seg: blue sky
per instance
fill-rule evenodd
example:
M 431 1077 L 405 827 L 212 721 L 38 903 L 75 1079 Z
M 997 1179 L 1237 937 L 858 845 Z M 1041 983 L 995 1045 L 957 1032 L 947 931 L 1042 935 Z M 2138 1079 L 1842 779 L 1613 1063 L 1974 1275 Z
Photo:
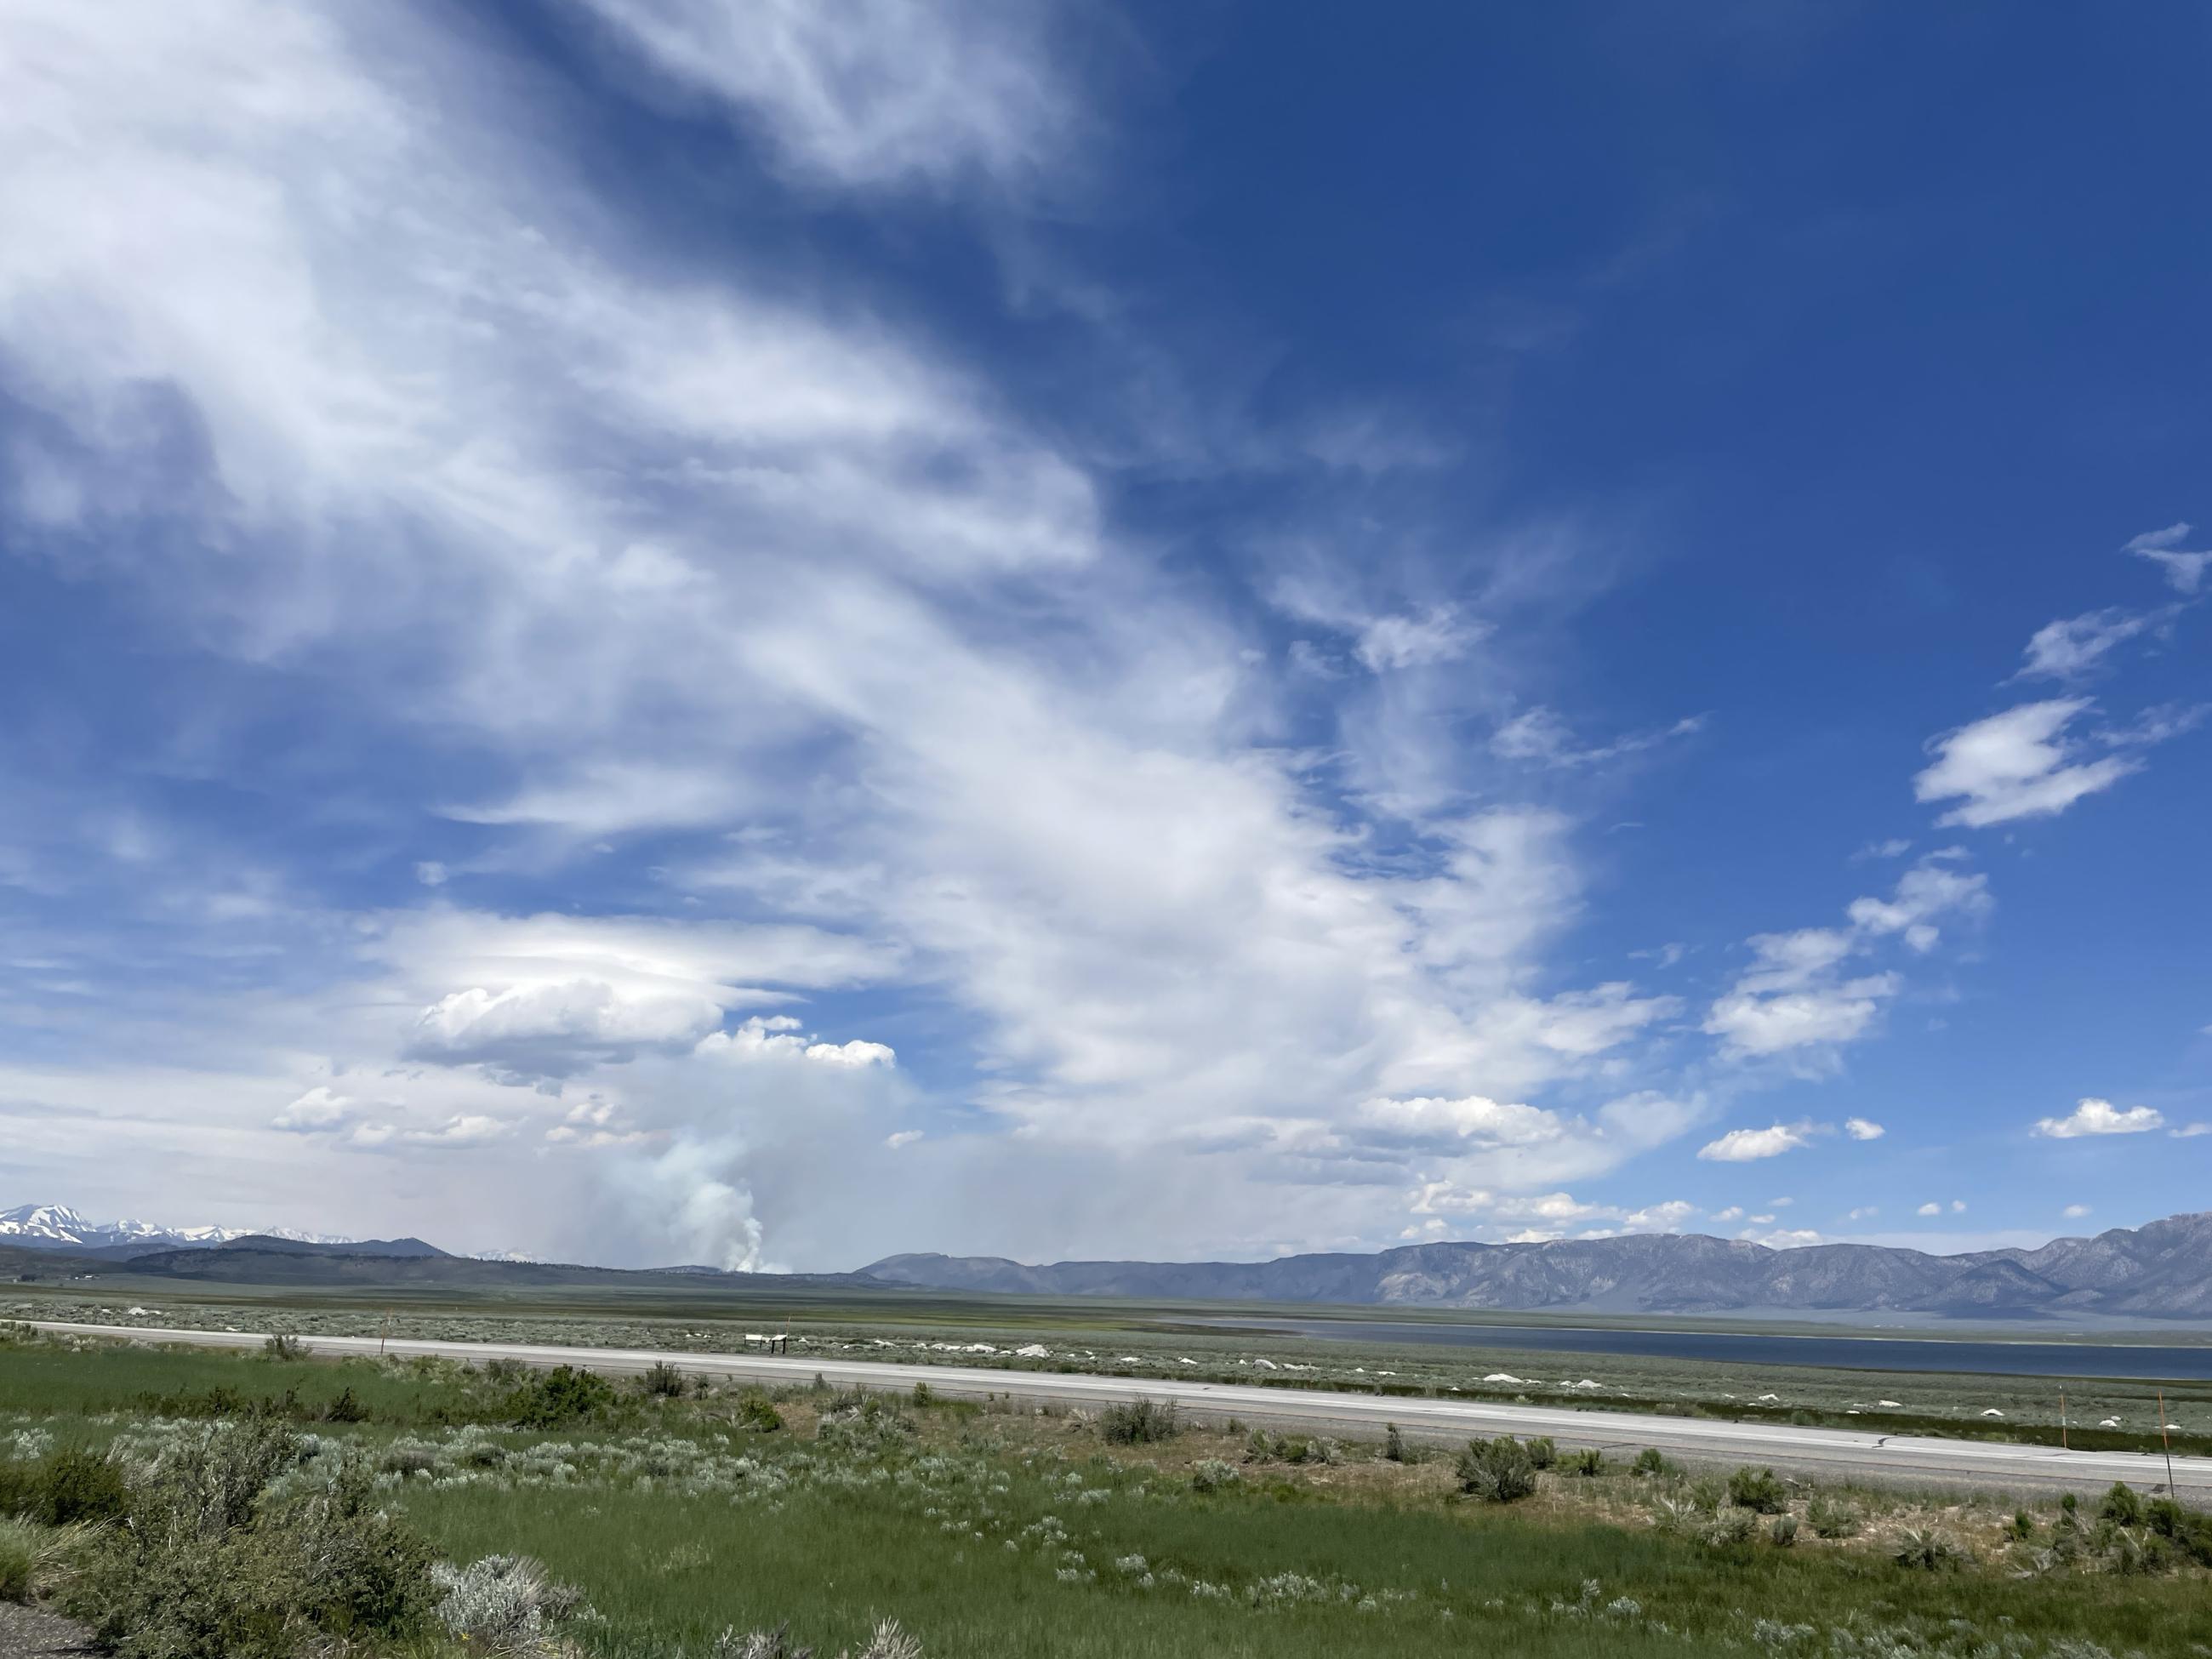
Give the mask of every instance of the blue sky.
M 1024 1255 L 1229 1255 L 1665 1228 L 1962 1249 L 2137 1222 L 2203 1203 L 2212 1123 L 2206 430 L 2200 9 L 2032 15 L 2006 7 L 1398 8 L 717 5 L 706 0 L 100 8 L 30 0 L 0 31 L 0 1200 L 623 1261 L 845 1267 L 901 1248 Z

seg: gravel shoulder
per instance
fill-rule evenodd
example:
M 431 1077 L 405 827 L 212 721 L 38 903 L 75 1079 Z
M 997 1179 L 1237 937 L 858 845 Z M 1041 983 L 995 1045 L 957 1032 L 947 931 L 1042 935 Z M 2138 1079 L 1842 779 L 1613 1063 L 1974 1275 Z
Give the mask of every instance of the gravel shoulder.
M 62 1659 L 62 1656 L 84 1656 L 96 1653 L 85 1627 L 45 1610 L 11 1602 L 0 1601 L 0 1659 Z

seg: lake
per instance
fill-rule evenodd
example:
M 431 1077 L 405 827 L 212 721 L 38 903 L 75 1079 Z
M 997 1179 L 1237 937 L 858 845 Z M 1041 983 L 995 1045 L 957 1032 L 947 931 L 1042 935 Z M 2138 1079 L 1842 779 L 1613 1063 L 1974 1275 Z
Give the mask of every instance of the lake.
M 1760 1364 L 1898 1371 L 1948 1372 L 2136 1379 L 2212 1381 L 2212 1346 L 2157 1346 L 1715 1332 L 1281 1319 L 1239 1319 L 1202 1322 L 1224 1328 L 1261 1329 L 1333 1341 L 1507 1348 L 1586 1355 L 1621 1355 Z

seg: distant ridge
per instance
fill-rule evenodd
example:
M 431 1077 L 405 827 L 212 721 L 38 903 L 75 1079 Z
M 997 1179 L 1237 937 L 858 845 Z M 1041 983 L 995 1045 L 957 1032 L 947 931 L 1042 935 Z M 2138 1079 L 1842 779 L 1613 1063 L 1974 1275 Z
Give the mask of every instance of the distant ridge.
M 2166 1318 L 2212 1317 L 2212 1212 L 2198 1212 L 2027 1249 L 2010 1249 L 1942 1256 L 1906 1249 L 1843 1243 L 1781 1249 L 1700 1235 L 1647 1235 L 1523 1244 L 1435 1242 L 1369 1254 L 1303 1255 L 1261 1263 L 1076 1261 L 1031 1267 L 1003 1258 L 914 1255 L 889 1256 L 860 1270 L 872 1279 L 928 1289 L 1182 1299 L 1329 1303 L 1538 1311 L 1698 1313 L 1745 1310 L 1887 1311 L 2009 1318 L 2087 1313 Z

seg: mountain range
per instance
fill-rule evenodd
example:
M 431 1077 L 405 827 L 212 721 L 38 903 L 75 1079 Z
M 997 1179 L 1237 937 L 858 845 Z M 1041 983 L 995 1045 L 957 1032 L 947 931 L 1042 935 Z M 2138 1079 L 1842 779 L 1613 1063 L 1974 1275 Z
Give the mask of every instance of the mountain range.
M 1993 1319 L 2091 1314 L 2167 1318 L 2212 1318 L 2212 1212 L 2199 1212 L 2042 1245 L 1942 1256 L 1903 1248 L 1841 1243 L 1780 1249 L 1700 1235 L 1644 1235 L 1538 1243 L 1430 1243 L 1369 1254 L 1301 1255 L 1264 1262 L 1067 1261 L 1034 1267 L 1003 1258 L 909 1255 L 889 1256 L 861 1270 L 867 1278 L 925 1289 L 1140 1298 L 1385 1304 L 1412 1307 L 1632 1313 L 1894 1311 Z
M 695 1266 L 632 1270 L 453 1255 L 417 1238 L 355 1241 L 283 1231 L 253 1233 L 136 1222 L 90 1223 L 66 1206 L 40 1204 L 0 1212 L 0 1271 L 25 1277 L 125 1275 L 240 1283 L 482 1286 L 605 1283 L 897 1291 L 902 1289 L 1142 1299 L 1360 1304 L 1419 1308 L 1637 1314 L 1899 1313 L 1998 1320 L 2095 1315 L 2137 1318 L 2212 1318 L 2212 1212 L 2190 1214 L 2039 1246 L 1941 1255 L 1903 1248 L 1838 1243 L 1784 1249 L 1696 1234 L 1640 1235 L 1536 1243 L 1427 1243 L 1369 1254 L 1300 1255 L 1263 1262 L 1065 1261 L 1036 1267 L 999 1257 L 894 1255 L 852 1274 L 740 1275 Z
M 209 1248 L 252 1235 L 313 1243 L 344 1244 L 352 1240 L 279 1228 L 241 1229 L 215 1226 L 177 1227 L 132 1219 L 94 1223 L 67 1206 L 38 1203 L 0 1212 L 0 1243 L 23 1248 L 62 1249 L 66 1251 Z

